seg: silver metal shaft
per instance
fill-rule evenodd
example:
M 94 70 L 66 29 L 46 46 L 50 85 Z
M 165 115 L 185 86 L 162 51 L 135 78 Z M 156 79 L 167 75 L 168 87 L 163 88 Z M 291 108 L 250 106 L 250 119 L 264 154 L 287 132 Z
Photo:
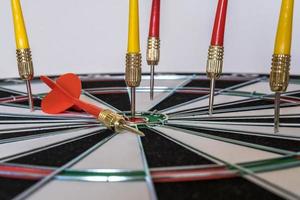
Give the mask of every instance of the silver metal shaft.
M 135 106 L 136 102 L 136 88 L 135 87 L 131 87 L 131 116 L 134 117 L 135 115 L 135 110 L 136 104 Z
M 151 65 L 151 69 L 150 84 L 150 99 L 153 100 L 154 94 L 154 80 L 155 66 L 153 65 Z
M 123 129 L 138 135 L 141 136 L 145 136 L 143 132 L 141 132 L 138 128 L 134 128 L 126 124 L 124 124 L 123 127 Z
M 209 115 L 212 116 L 213 112 L 214 96 L 215 84 L 215 80 L 213 77 L 210 82 L 210 88 L 209 103 Z
M 279 121 L 280 117 L 280 95 L 282 95 L 278 92 L 276 92 L 275 95 L 274 115 L 274 133 L 278 133 L 279 132 L 280 120 Z
M 30 80 L 26 80 L 26 85 L 28 97 L 29 107 L 30 111 L 32 111 L 33 113 L 34 109 L 33 97 L 32 93 Z

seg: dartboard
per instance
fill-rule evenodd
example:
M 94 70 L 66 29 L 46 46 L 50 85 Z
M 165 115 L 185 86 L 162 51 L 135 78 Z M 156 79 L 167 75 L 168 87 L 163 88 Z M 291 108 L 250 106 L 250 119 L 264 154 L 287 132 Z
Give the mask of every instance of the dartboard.
M 127 132 L 117 134 L 107 129 L 93 117 L 79 110 L 73 109 L 58 115 L 47 115 L 40 110 L 41 99 L 50 91 L 37 77 L 32 83 L 36 112 L 29 112 L 24 82 L 18 79 L 8 79 L 0 81 L 0 199 L 131 199 L 269 199 L 300 199 L 300 193 L 300 126 L 300 109 L 299 105 L 300 89 L 300 77 L 291 77 L 288 91 L 282 95 L 281 102 L 280 131 L 275 134 L 273 129 L 274 97 L 269 88 L 268 76 L 255 74 L 224 74 L 216 83 L 216 92 L 213 116 L 208 116 L 208 103 L 209 81 L 204 74 L 179 74 L 164 73 L 156 75 L 154 101 L 149 99 L 149 75 L 143 75 L 141 85 L 137 88 L 136 105 L 138 120 L 131 122 L 146 134 L 143 137 Z M 102 107 L 111 109 L 125 116 L 130 116 L 130 100 L 129 91 L 125 83 L 123 74 L 88 74 L 80 75 L 83 89 L 81 99 Z

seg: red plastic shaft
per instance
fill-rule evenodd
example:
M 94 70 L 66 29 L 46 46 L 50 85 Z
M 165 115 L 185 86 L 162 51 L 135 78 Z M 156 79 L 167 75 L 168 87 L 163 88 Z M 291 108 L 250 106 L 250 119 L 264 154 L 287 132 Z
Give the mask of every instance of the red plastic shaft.
M 228 0 L 219 0 L 218 3 L 215 19 L 214 25 L 211 42 L 211 45 L 218 46 L 223 46 L 224 42 L 224 37 L 226 20 L 227 10 Z
M 152 4 L 152 8 L 150 20 L 149 35 L 149 37 L 155 37 L 159 38 L 160 32 L 160 0 L 153 0 Z

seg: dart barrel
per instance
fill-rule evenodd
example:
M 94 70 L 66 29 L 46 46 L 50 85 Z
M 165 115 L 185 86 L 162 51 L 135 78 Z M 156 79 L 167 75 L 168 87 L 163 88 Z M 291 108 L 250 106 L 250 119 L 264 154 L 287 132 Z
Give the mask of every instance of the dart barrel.
M 141 79 L 141 64 L 142 60 L 141 55 L 140 53 L 127 53 L 126 56 L 126 69 L 125 80 L 128 87 L 137 87 L 140 85 Z
M 285 92 L 287 89 L 289 81 L 289 74 L 290 68 L 291 56 L 289 55 L 279 54 L 275 54 L 273 55 L 271 71 L 270 76 L 270 87 L 273 92 Z
M 120 115 L 110 110 L 106 109 L 104 110 L 103 110 L 99 113 L 98 120 L 102 122 L 106 127 L 115 132 L 120 132 L 122 129 L 122 125 L 124 125 L 126 123 L 124 118 Z
M 18 49 L 16 50 L 17 58 L 18 68 L 19 74 L 21 78 L 21 79 L 26 80 L 30 80 L 32 79 L 34 75 L 34 71 L 33 66 L 32 57 L 30 48 L 25 48 L 27 49 Z
M 224 51 L 224 47 L 222 46 L 217 46 L 211 45 L 209 48 L 208 52 L 208 56 L 206 72 L 208 77 L 211 79 L 218 79 L 220 76 L 222 72 L 223 62 Z
M 158 64 L 160 57 L 160 39 L 156 37 L 150 37 L 148 38 L 147 49 L 147 64 L 152 66 L 154 65 L 158 65 Z

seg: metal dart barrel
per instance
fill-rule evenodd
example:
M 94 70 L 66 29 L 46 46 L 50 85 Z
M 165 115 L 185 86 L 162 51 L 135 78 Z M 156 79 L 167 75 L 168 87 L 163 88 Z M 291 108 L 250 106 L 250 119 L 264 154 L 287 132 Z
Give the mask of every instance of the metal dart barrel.
M 275 96 L 274 115 L 274 131 L 275 133 L 279 131 L 279 127 L 280 121 L 279 122 L 280 112 L 280 97 L 281 93 L 286 91 L 288 86 L 289 80 L 289 72 L 290 68 L 291 56 L 289 55 L 282 55 L 274 54 L 273 56 L 270 77 L 270 85 L 271 91 L 275 92 Z
M 207 64 L 206 71 L 207 75 L 211 82 L 210 86 L 209 105 L 209 113 L 211 116 L 213 112 L 214 94 L 215 86 L 215 82 L 220 76 L 222 72 L 223 65 L 224 47 L 222 46 L 214 46 L 214 45 L 209 47 Z
M 131 113 L 134 118 L 135 114 L 135 110 L 136 104 L 135 106 L 136 88 L 140 85 L 141 79 L 141 61 L 142 63 L 141 54 L 139 53 L 127 53 L 126 56 L 126 68 L 125 79 L 127 86 L 131 88 Z
M 19 75 L 21 79 L 26 81 L 26 85 L 28 96 L 29 106 L 31 111 L 35 110 L 34 109 L 33 99 L 30 81 L 31 79 L 32 81 L 34 74 L 33 64 L 32 59 L 30 47 L 25 49 L 17 49 L 16 52 L 17 56 L 17 60 Z
M 144 136 L 144 133 L 135 128 L 132 127 L 128 125 L 127 124 L 123 116 L 120 115 L 111 111 L 111 110 L 106 109 L 102 111 L 101 111 L 98 117 L 98 120 L 102 122 L 106 127 L 115 132 L 118 133 L 124 130 L 126 130 L 134 133 L 141 136 Z
M 150 81 L 150 99 L 153 100 L 154 92 L 154 82 L 155 66 L 157 66 L 159 62 L 160 56 L 160 39 L 156 37 L 150 37 L 148 38 L 147 53 L 147 64 L 151 66 Z

